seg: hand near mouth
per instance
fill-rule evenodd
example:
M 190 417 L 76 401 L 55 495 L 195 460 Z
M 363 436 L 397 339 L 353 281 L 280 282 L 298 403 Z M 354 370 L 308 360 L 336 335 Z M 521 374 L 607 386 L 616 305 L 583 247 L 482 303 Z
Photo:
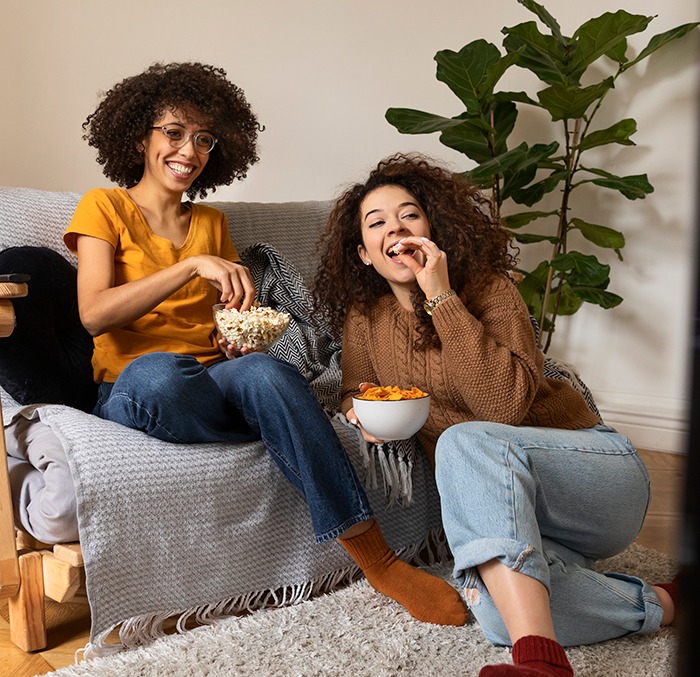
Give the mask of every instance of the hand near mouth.
M 433 242 L 427 238 L 410 236 L 402 239 L 398 244 L 404 249 L 410 249 L 414 251 L 414 255 L 409 255 L 399 251 L 398 255 L 402 263 L 412 270 L 416 277 L 416 281 L 428 299 L 432 299 L 451 288 L 449 277 L 446 254 Z M 423 266 L 415 257 L 416 252 L 422 252 L 424 261 Z

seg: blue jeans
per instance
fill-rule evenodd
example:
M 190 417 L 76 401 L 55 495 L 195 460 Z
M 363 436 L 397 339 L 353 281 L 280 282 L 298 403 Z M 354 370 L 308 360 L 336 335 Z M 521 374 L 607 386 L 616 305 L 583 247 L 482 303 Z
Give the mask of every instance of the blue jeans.
M 304 496 L 309 506 L 316 542 L 321 542 L 335 538 L 353 525 L 369 519 L 372 514 L 366 495 L 339 439 L 307 381 L 293 365 L 265 354 L 255 353 L 231 360 L 223 360 L 205 369 L 194 357 L 172 353 L 156 352 L 143 355 L 131 362 L 121 373 L 113 384 L 104 382 L 100 385 L 98 402 L 93 413 L 101 417 L 147 433 L 159 439 L 174 443 L 245 442 L 262 439 L 277 465 L 292 483 Z
M 476 588 L 470 607 L 488 640 L 495 644 L 510 645 L 510 639 L 500 614 L 478 574 L 476 567 L 494 558 L 517 571 L 537 579 L 547 587 L 557 640 L 565 646 L 595 643 L 622 636 L 656 632 L 664 612 L 652 587 L 638 578 L 621 574 L 599 574 L 589 568 L 595 560 L 620 554 L 635 539 L 643 523 L 650 498 L 650 486 L 646 468 L 628 439 L 607 426 L 575 431 L 544 428 L 516 427 L 487 422 L 469 422 L 450 427 L 438 440 L 436 452 L 436 474 L 445 530 L 455 559 L 454 576 L 465 588 Z

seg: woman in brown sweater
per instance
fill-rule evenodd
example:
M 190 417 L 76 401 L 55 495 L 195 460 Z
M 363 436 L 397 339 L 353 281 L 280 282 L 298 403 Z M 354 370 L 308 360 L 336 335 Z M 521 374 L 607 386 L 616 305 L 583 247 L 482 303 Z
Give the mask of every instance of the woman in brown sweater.
M 675 605 L 667 589 L 626 575 L 594 573 L 589 567 L 596 560 L 618 554 L 634 540 L 643 522 L 650 497 L 647 471 L 628 439 L 602 423 L 575 389 L 563 382 L 546 378 L 528 311 L 508 273 L 515 265 L 507 232 L 492 218 L 488 200 L 463 178 L 417 155 L 398 155 L 379 162 L 365 183 L 353 186 L 339 198 L 322 241 L 322 262 L 313 291 L 322 318 L 343 340 L 342 410 L 368 442 L 379 442 L 362 429 L 352 407 L 352 396 L 374 384 L 416 387 L 431 394 L 431 412 L 418 437 L 435 470 L 447 537 L 455 559 L 454 576 L 465 588 L 466 601 L 491 643 L 513 646 L 513 665 L 484 666 L 480 675 L 573 675 L 563 646 L 592 643 L 626 635 L 652 632 L 673 620 Z

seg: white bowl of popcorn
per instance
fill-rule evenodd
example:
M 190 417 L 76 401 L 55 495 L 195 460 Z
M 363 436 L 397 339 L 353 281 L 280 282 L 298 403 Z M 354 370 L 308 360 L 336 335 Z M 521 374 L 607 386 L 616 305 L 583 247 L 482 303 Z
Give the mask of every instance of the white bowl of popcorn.
M 290 318 L 289 313 L 279 312 L 255 302 L 249 310 L 241 312 L 234 308 L 226 309 L 226 304 L 220 303 L 213 306 L 214 319 L 219 332 L 228 343 L 233 345 L 239 351 L 244 347 L 255 352 L 267 352 L 282 335 L 287 328 Z

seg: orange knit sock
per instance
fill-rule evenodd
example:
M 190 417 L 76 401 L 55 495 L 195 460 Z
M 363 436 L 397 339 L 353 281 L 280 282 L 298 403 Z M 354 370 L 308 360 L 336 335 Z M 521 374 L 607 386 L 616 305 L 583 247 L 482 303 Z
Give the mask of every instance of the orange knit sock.
M 339 543 L 344 547 L 360 567 L 373 588 L 396 601 L 407 609 L 412 616 L 419 620 L 436 624 L 461 626 L 466 622 L 468 615 L 466 608 L 458 592 L 445 581 L 399 560 L 384 539 L 377 522 L 365 532 L 349 539 L 339 539 Z

